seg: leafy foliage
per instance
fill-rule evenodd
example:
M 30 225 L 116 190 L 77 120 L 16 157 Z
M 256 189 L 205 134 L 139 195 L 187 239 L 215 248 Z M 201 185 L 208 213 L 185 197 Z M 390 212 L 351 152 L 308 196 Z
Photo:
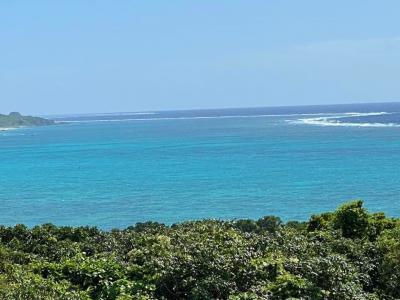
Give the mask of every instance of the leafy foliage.
M 278 217 L 268 216 L 255 221 L 251 220 L 221 221 L 209 220 L 182 223 L 169 226 L 154 222 L 140 223 L 122 230 L 103 231 L 93 227 L 59 227 L 49 224 L 28 228 L 22 224 L 11 227 L 0 226 L 0 299 L 185 299 L 228 299 L 232 300 L 263 299 L 400 299 L 400 220 L 385 217 L 382 213 L 369 214 L 364 208 L 362 201 L 353 201 L 340 206 L 337 211 L 314 216 L 307 222 L 289 222 L 285 224 Z

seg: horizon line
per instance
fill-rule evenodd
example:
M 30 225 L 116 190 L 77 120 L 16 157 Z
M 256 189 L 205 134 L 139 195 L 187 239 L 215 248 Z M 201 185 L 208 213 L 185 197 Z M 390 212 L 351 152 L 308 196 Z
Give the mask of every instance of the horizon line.
M 138 113 L 150 113 L 167 112 L 202 111 L 221 110 L 234 109 L 232 110 L 246 109 L 269 108 L 279 108 L 302 107 L 312 107 L 335 106 L 340 106 L 363 105 L 373 105 L 396 104 L 400 104 L 400 99 L 399 101 L 377 102 L 365 102 L 343 103 L 319 104 L 312 104 L 290 105 L 279 105 L 257 106 L 247 106 L 227 107 L 205 108 L 179 109 L 151 110 L 125 111 L 103 112 L 97 112 L 83 113 L 85 112 L 77 113 L 65 113 L 43 114 L 29 114 L 31 115 L 35 115 L 43 117 L 60 116 L 68 116 L 73 115 L 77 116 L 90 115 L 104 115 Z

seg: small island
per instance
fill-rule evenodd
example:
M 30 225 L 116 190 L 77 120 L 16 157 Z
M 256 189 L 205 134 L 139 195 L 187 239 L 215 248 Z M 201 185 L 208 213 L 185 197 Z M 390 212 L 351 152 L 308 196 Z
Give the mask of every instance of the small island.
M 54 125 L 55 123 L 54 121 L 38 117 L 28 116 L 24 116 L 17 112 L 13 112 L 8 115 L 6 115 L 0 114 L 0 130 L 12 129 L 17 128 L 23 127 L 40 126 Z

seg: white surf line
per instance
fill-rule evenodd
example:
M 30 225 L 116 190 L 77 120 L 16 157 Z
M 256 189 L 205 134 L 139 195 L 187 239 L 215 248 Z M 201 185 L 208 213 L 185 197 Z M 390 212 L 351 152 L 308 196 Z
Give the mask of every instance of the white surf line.
M 288 120 L 289 122 L 297 124 L 301 123 L 302 124 L 313 125 L 324 126 L 359 127 L 400 127 L 400 124 L 390 123 L 355 123 L 335 121 L 335 119 L 344 118 L 358 117 L 369 116 L 377 116 L 381 115 L 392 114 L 387 112 L 382 112 L 360 113 L 352 112 L 350 113 L 345 113 L 341 115 L 335 116 L 322 117 L 314 118 L 307 118 L 299 119 L 294 121 L 292 120 Z
M 131 112 L 133 113 L 126 112 L 127 113 L 123 112 L 119 113 L 98 113 L 78 114 L 64 114 L 44 115 L 40 115 L 40 117 L 51 119 L 68 118 L 90 117 L 97 117 L 116 116 L 132 116 L 139 115 L 137 116 L 144 115 L 155 115 L 158 113 L 154 112 Z
M 275 117 L 280 117 L 303 116 L 320 116 L 327 115 L 331 116 L 333 113 L 303 113 L 301 114 L 272 114 L 250 115 L 238 115 L 216 116 L 211 116 L 177 117 L 169 117 L 147 118 L 141 118 L 113 119 L 105 119 L 83 120 L 53 120 L 57 123 L 82 123 L 103 122 L 113 122 L 136 121 L 145 121 L 168 120 L 185 120 L 206 119 L 210 119 L 245 118 L 252 118 Z
M 10 127 L 12 128 L 8 128 L 2 127 L 4 128 L 0 128 L 0 131 L 5 131 L 3 132 L 13 130 L 17 129 L 18 128 L 14 128 Z

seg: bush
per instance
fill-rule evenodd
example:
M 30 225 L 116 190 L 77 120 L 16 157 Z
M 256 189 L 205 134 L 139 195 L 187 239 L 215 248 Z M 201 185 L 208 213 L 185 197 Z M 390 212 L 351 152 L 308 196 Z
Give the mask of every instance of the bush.
M 308 222 L 291 221 L 285 224 L 277 217 L 267 216 L 258 220 L 215 221 L 209 220 L 190 222 L 168 226 L 154 222 L 140 223 L 122 230 L 103 231 L 93 227 L 59 227 L 49 224 L 28 228 L 22 224 L 12 227 L 0 226 L 0 299 L 143 299 L 228 299 L 232 300 L 259 299 L 361 299 L 400 299 L 400 223 L 398 219 L 388 218 L 382 213 L 369 214 L 360 201 L 353 201 L 340 206 L 337 211 L 312 216 Z

